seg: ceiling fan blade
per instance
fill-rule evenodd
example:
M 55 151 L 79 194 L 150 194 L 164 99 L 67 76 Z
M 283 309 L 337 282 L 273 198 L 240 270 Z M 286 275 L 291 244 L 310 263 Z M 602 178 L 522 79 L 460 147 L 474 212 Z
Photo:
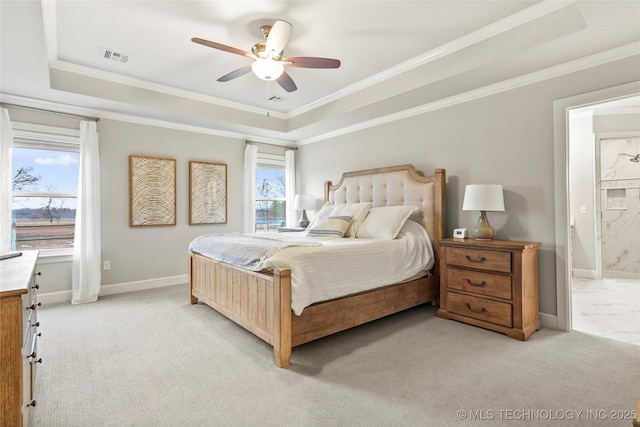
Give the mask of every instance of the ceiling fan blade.
M 277 82 L 285 91 L 290 92 L 297 90 L 297 86 L 296 85 L 290 76 L 285 72 L 283 72 L 280 77 L 276 79 Z
M 277 20 L 271 28 L 267 37 L 266 42 L 266 54 L 273 52 L 273 56 L 279 55 L 284 49 L 289 39 L 292 28 L 292 25 L 288 22 L 281 20 Z
M 286 62 L 290 62 L 289 66 L 305 68 L 339 68 L 341 64 L 340 60 L 336 59 L 327 58 L 309 57 L 292 57 L 290 58 L 282 58 L 281 61 Z
M 254 57 L 250 53 L 236 48 L 215 42 L 195 37 L 190 40 L 193 42 L 207 46 L 216 49 L 243 56 Z
M 218 82 L 226 82 L 244 75 L 251 71 L 251 65 L 247 65 L 249 66 L 246 66 L 231 72 L 217 79 Z

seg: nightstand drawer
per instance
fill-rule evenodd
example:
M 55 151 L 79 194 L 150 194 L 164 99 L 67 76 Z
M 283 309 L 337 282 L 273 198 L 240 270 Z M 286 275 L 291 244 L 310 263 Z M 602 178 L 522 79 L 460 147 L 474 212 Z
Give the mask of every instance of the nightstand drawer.
M 454 313 L 468 317 L 496 324 L 507 327 L 512 327 L 512 309 L 511 304 L 499 302 L 452 292 L 447 294 L 447 309 L 450 313 Z
M 469 268 L 502 272 L 508 273 L 511 272 L 511 253 L 506 251 L 498 251 L 478 249 L 453 247 L 446 247 L 446 254 L 447 264 L 452 265 Z
M 496 297 L 508 300 L 512 300 L 512 293 L 511 276 L 478 271 L 454 268 L 447 268 L 447 287 L 450 289 L 456 289 L 461 291 Z

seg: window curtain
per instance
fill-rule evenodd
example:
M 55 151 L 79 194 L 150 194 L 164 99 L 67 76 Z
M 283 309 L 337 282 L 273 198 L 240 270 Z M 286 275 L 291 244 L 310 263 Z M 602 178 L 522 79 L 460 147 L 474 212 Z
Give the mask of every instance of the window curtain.
M 285 151 L 285 177 L 286 199 L 286 218 L 287 226 L 292 226 L 296 225 L 296 211 L 293 209 L 294 205 L 294 200 L 296 192 L 295 187 L 295 150 L 290 149 Z
M 244 172 L 244 195 L 243 195 L 245 210 L 244 233 L 255 233 L 255 190 L 257 160 L 257 147 L 252 144 L 247 144 L 245 149 Z
M 7 108 L 1 108 L 0 135 L 0 254 L 8 253 L 12 248 L 11 206 L 12 178 L 12 154 L 13 138 L 9 114 Z
M 95 121 L 82 120 L 80 124 L 80 160 L 73 258 L 72 287 L 72 304 L 77 304 L 97 301 L 100 289 L 101 279 L 100 263 L 101 259 L 100 177 L 99 144 Z

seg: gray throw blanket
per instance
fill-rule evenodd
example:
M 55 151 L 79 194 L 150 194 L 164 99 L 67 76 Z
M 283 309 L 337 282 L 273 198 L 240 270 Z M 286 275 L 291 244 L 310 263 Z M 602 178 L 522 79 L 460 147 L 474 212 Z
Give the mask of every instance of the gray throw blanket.
M 317 243 L 307 242 L 300 242 L 282 241 L 257 235 L 243 234 L 210 234 L 201 236 L 193 240 L 189 246 L 189 251 L 204 255 L 218 261 L 248 269 L 254 271 L 258 271 L 262 269 L 260 266 L 261 262 L 278 251 L 288 247 L 317 245 Z

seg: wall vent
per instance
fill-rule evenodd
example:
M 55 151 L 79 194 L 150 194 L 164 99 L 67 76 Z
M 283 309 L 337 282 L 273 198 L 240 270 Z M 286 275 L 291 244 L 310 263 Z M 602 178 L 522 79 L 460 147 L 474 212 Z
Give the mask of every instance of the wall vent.
M 102 48 L 101 53 L 101 57 L 105 59 L 111 60 L 119 62 L 124 63 L 128 62 L 128 55 L 122 54 L 124 53 L 117 52 L 111 49 L 106 48 Z

